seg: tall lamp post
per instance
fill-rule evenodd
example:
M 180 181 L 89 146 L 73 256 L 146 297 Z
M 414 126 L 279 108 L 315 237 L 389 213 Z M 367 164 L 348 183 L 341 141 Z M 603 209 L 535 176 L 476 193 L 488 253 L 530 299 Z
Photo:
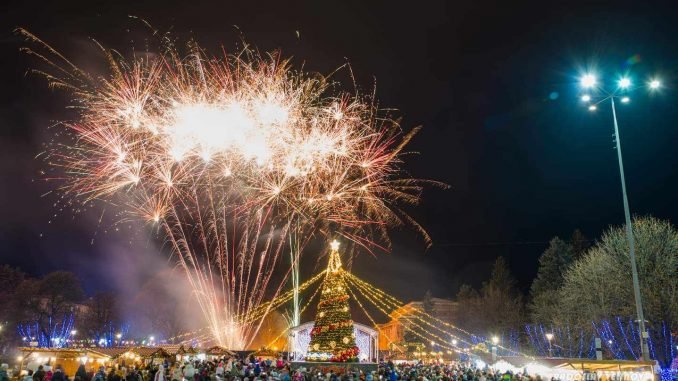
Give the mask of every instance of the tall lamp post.
M 632 278 L 636 310 L 641 338 L 641 348 L 642 358 L 645 362 L 650 360 L 648 344 L 648 335 L 646 330 L 635 254 L 635 245 L 631 221 L 622 156 L 621 145 L 615 106 L 615 98 L 623 104 L 628 104 L 631 100 L 628 94 L 633 90 L 644 86 L 632 87 L 632 80 L 625 76 L 618 79 L 617 84 L 613 91 L 609 91 L 600 85 L 595 75 L 586 73 L 581 79 L 581 85 L 585 92 L 581 97 L 582 101 L 588 105 L 589 111 L 595 112 L 599 105 L 609 100 L 611 107 L 619 168 L 623 198 L 627 236 L 632 274 Z M 661 82 L 657 79 L 651 79 L 646 86 L 651 90 L 658 90 L 661 86 Z
M 553 357 L 552 352 L 552 341 L 554 337 L 553 333 L 546 333 L 545 336 L 548 342 L 549 346 L 549 357 Z
M 491 340 L 492 340 L 492 346 L 491 350 L 492 352 L 492 360 L 493 364 L 496 363 L 497 359 L 497 345 L 499 341 L 499 339 L 497 336 L 493 336 Z

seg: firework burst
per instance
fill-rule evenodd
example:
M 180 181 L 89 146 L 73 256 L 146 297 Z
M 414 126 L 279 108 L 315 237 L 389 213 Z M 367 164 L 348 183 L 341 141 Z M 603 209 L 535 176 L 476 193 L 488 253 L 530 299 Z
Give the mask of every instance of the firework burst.
M 297 235 L 341 235 L 368 251 L 389 246 L 387 226 L 406 224 L 415 226 L 429 242 L 428 235 L 397 205 L 418 203 L 422 182 L 403 177 L 399 165 L 402 150 L 416 130 L 403 135 L 397 123 L 378 110 L 372 98 L 338 91 L 324 76 L 295 71 L 276 52 L 263 56 L 246 49 L 236 56 L 211 57 L 194 45 L 184 56 L 176 49 L 164 47 L 160 55 L 122 59 L 119 54 L 101 47 L 111 70 L 105 77 L 86 73 L 29 32 L 18 31 L 39 48 L 26 51 L 44 61 L 49 69 L 38 72 L 47 78 L 51 86 L 69 90 L 79 115 L 74 121 L 62 123 L 72 139 L 48 151 L 49 162 L 63 169 L 63 190 L 85 201 L 123 199 L 126 211 L 160 227 L 186 273 L 216 341 L 232 348 L 245 348 L 257 332 L 257 322 L 241 323 L 260 305 L 291 225 Z

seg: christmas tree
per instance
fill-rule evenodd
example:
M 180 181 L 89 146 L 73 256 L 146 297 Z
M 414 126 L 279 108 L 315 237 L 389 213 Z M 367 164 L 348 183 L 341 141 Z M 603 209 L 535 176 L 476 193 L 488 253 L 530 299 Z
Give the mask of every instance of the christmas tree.
M 351 362 L 358 361 L 358 349 L 355 342 L 354 328 L 349 307 L 349 297 L 338 249 L 339 245 L 338 241 L 332 241 L 330 258 L 323 283 L 313 328 L 311 332 L 311 339 L 306 357 L 306 361 L 318 361 Z

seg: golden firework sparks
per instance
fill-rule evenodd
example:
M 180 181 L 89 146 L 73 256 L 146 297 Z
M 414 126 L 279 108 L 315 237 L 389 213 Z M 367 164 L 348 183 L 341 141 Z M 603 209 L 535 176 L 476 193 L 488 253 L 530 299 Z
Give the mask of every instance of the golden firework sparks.
M 233 321 L 235 316 L 245 316 L 262 302 L 273 269 L 285 240 L 272 237 L 294 226 L 304 234 L 318 233 L 341 235 L 369 251 L 389 245 L 387 227 L 404 223 L 416 226 L 428 242 L 428 235 L 397 205 L 418 203 L 422 182 L 404 177 L 399 167 L 401 151 L 416 131 L 403 135 L 399 125 L 377 109 L 371 98 L 339 91 L 324 76 L 295 71 L 276 52 L 261 56 L 248 49 L 235 56 L 211 57 L 195 46 L 187 56 L 165 46 L 163 54 L 128 60 L 102 47 L 111 69 L 104 77 L 84 72 L 28 31 L 18 31 L 47 53 L 26 50 L 48 64 L 49 70 L 41 71 L 53 86 L 71 91 L 79 114 L 76 120 L 63 123 L 73 139 L 57 145 L 48 153 L 50 162 L 65 169 L 64 190 L 85 200 L 108 200 L 122 194 L 127 211 L 162 227 L 189 279 L 217 341 L 232 348 L 246 347 L 258 329 L 257 323 Z

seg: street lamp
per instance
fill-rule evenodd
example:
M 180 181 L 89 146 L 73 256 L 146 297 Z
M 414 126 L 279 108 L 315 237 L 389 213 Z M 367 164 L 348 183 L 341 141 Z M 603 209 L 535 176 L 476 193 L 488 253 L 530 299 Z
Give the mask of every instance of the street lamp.
M 623 77 L 618 80 L 616 89 L 609 91 L 598 85 L 595 75 L 589 73 L 582 76 L 580 80 L 581 86 L 586 90 L 586 94 L 582 96 L 582 100 L 590 104 L 588 108 L 591 111 L 597 111 L 597 105 L 609 100 L 611 106 L 615 139 L 617 146 L 617 153 L 624 207 L 626 227 L 626 233 L 628 242 L 632 273 L 632 278 L 637 317 L 638 317 L 639 330 L 641 334 L 641 348 L 642 358 L 645 362 L 650 360 L 648 344 L 648 334 L 645 328 L 645 324 L 635 253 L 635 245 L 630 216 L 630 210 L 628 201 L 622 155 L 620 138 L 615 106 L 615 98 L 619 99 L 621 103 L 628 104 L 631 99 L 627 94 L 631 89 L 632 80 L 627 77 Z M 648 82 L 647 86 L 651 90 L 656 90 L 661 87 L 661 83 L 658 79 L 654 78 Z M 590 94 L 594 89 L 598 95 L 595 99 Z
M 455 346 L 458 344 L 458 341 L 455 339 L 452 340 L 452 345 Z
M 491 340 L 492 340 L 492 344 L 493 344 L 491 349 L 492 351 L 492 359 L 493 363 L 496 363 L 497 357 L 497 345 L 499 341 L 499 339 L 497 336 L 493 336 Z
M 548 341 L 549 347 L 549 357 L 552 357 L 552 340 L 554 336 L 553 333 L 546 333 L 545 336 Z
M 597 81 L 595 76 L 592 74 L 586 74 L 582 76 L 581 81 L 581 86 L 588 89 L 588 88 L 592 88 L 596 85 Z

